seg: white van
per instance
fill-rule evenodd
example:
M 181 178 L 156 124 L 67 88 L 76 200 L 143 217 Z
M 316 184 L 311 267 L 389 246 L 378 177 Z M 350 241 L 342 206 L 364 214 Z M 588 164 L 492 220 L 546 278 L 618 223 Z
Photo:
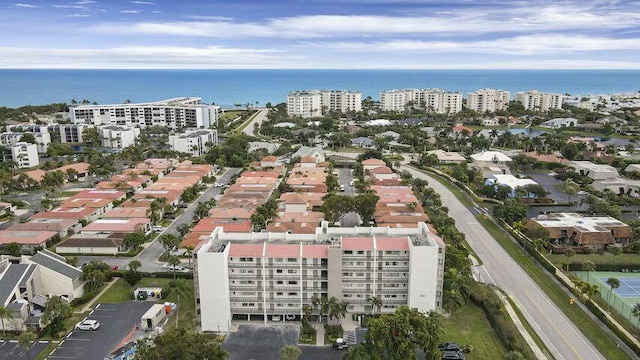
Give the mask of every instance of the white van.
M 345 186 L 346 185 L 342 184 L 340 186 L 340 191 L 343 192 L 345 191 Z

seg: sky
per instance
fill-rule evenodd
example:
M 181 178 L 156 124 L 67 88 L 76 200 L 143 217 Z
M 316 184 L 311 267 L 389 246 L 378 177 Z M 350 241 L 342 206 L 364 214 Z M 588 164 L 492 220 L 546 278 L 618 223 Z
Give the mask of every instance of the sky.
M 640 0 L 570 0 L 566 1 L 498 0 L 176 0 L 129 1 L 84 0 L 0 0 L 0 68 L 215 69 L 296 69 L 300 68 L 379 69 L 640 69 Z

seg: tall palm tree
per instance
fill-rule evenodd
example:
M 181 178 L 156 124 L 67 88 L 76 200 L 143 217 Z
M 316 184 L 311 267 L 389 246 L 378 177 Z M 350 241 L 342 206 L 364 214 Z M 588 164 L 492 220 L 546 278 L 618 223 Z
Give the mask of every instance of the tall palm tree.
M 18 341 L 20 345 L 21 346 L 25 348 L 27 355 L 27 360 L 31 360 L 30 353 L 30 349 L 33 343 L 37 338 L 37 335 L 31 331 L 25 331 L 19 336 Z
M 2 325 L 3 337 L 7 337 L 6 336 L 5 324 L 4 319 L 10 317 L 12 315 L 10 310 L 4 306 L 0 306 L 0 320 Z
M 313 308 L 312 306 L 308 304 L 304 304 L 302 308 L 302 310 L 303 316 L 307 319 L 309 319 L 311 316 L 313 312 Z
M 609 286 L 610 288 L 609 289 L 607 301 L 608 308 L 607 309 L 608 313 L 610 310 L 610 299 L 612 291 L 620 287 L 620 281 L 616 278 L 611 277 L 613 278 L 608 278 L 606 282 Z
M 454 310 L 458 309 L 464 305 L 464 297 L 457 291 L 453 289 L 445 292 L 445 296 L 443 300 L 443 307 L 448 308 L 450 314 L 453 314 Z
M 184 255 L 188 257 L 188 267 L 191 268 L 191 258 L 193 253 L 194 247 L 193 245 L 189 245 L 185 247 Z
M 372 306 L 372 314 L 380 313 L 383 304 L 380 296 L 375 296 L 377 297 L 371 297 L 367 300 Z
M 573 257 L 576 253 L 574 250 L 570 249 L 569 249 L 565 251 L 565 255 L 568 259 L 569 258 Z M 569 271 L 569 266 L 571 262 L 572 261 L 568 261 L 567 264 L 567 271 Z
M 640 303 L 636 303 L 632 309 L 631 314 L 632 312 L 632 315 L 640 320 L 640 307 Z M 637 325 L 640 326 L 640 321 L 639 321 Z
M 137 260 L 131 260 L 128 265 L 129 269 L 135 272 L 138 269 L 142 266 L 141 262 Z
M 596 270 L 596 268 L 595 264 L 591 261 L 587 261 L 582 264 L 582 271 L 587 273 L 585 276 L 585 281 L 588 276 L 588 272 L 592 272 Z
M 167 262 L 170 266 L 171 264 L 173 269 L 173 273 L 174 281 L 176 278 L 176 274 L 175 267 L 181 264 L 181 263 L 180 259 L 176 256 L 170 256 Z

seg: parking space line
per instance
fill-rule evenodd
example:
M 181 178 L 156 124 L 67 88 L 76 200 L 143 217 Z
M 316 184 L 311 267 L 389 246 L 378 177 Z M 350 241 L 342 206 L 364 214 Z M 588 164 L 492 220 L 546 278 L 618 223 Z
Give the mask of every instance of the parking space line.
M 69 341 L 73 340 L 74 341 L 90 341 L 91 339 L 74 338 L 73 338 L 71 339 L 66 339 Z

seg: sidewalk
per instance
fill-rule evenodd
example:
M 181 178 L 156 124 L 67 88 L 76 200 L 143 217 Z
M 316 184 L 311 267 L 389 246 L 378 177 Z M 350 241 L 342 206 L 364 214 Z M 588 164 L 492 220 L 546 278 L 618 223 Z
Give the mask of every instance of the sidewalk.
M 314 328 L 315 328 L 317 332 L 316 339 L 316 346 L 324 346 L 325 331 L 323 323 L 314 322 Z
M 107 283 L 105 287 L 93 298 L 93 300 L 85 305 L 85 307 L 78 311 L 74 311 L 74 313 L 79 313 L 79 314 L 87 312 L 92 308 L 95 303 L 105 292 L 109 290 L 109 288 L 119 279 L 117 278 L 113 278 L 111 282 Z
M 515 325 L 529 346 L 532 350 L 537 359 L 542 360 L 547 360 L 548 358 L 544 353 L 538 346 L 522 323 L 520 319 L 510 303 L 502 293 L 498 290 L 494 289 L 495 293 L 499 296 L 512 321 Z

